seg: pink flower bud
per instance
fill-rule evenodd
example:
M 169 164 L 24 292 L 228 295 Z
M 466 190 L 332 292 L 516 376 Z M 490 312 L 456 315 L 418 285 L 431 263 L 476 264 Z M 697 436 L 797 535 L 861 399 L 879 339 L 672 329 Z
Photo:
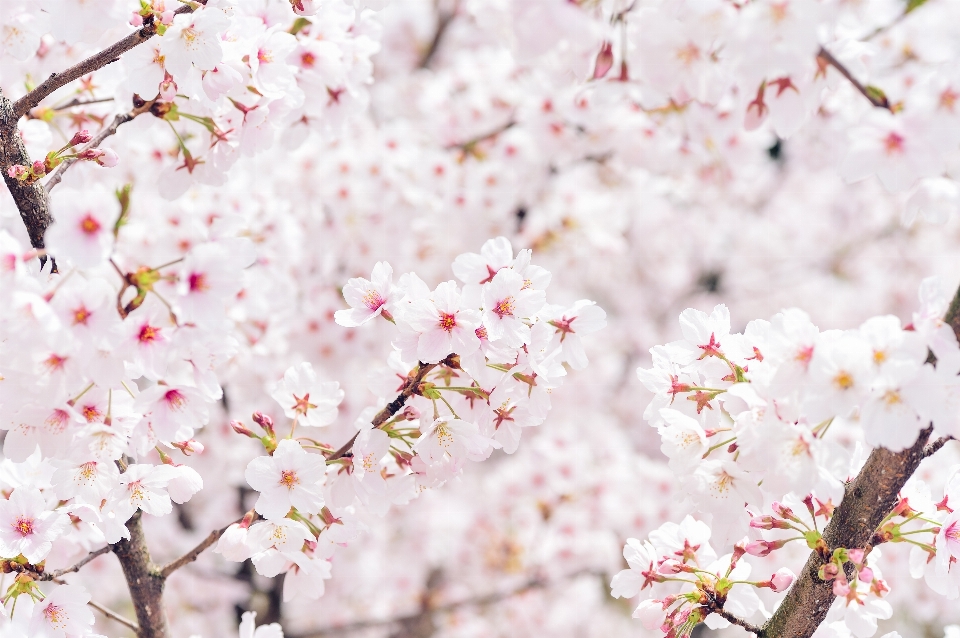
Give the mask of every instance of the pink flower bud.
M 38 176 L 44 175 L 46 172 L 45 162 L 38 160 L 33 162 L 32 167 L 33 173 Z
M 29 169 L 21 165 L 17 164 L 9 167 L 7 173 L 9 177 L 21 180 L 26 178 Z
M 846 551 L 850 561 L 858 565 L 862 563 L 864 558 L 864 551 L 861 549 L 851 549 Z
M 837 577 L 834 582 L 833 589 L 833 594 L 839 597 L 844 597 L 848 595 L 850 591 L 850 587 L 848 582 L 845 577 Z
M 135 27 L 139 27 L 143 26 L 143 17 L 137 12 L 132 12 L 131 18 L 128 23 Z
M 773 551 L 782 548 L 788 541 L 784 540 L 774 541 L 766 541 L 761 539 L 748 543 L 745 548 L 746 553 L 755 556 L 761 557 L 769 555 Z
M 180 442 L 173 442 L 172 445 L 181 450 L 185 455 L 200 454 L 205 450 L 204 445 L 194 439 Z
M 253 438 L 259 438 L 253 432 L 248 429 L 239 421 L 234 420 L 230 422 L 230 426 L 236 433 Z
M 771 505 L 772 508 L 775 514 L 781 518 L 786 519 L 794 519 L 796 518 L 793 511 L 788 507 L 784 506 L 780 503 L 775 501 Z
M 679 562 L 675 561 L 666 561 L 659 566 L 657 570 L 658 573 L 667 575 L 680 573 L 682 570 L 682 566 Z
M 115 167 L 119 162 L 119 155 L 111 149 L 104 149 L 102 153 L 95 161 L 101 166 L 109 168 Z
M 865 583 L 869 583 L 873 581 L 874 575 L 872 569 L 868 567 L 863 567 L 859 572 L 858 576 L 859 580 Z
M 831 580 L 837 577 L 840 572 L 836 564 L 832 563 L 824 564 L 820 569 L 820 578 L 825 581 Z
M 71 146 L 88 143 L 92 138 L 92 137 L 88 130 L 84 129 L 74 134 L 68 144 Z
M 161 20 L 162 24 L 166 25 L 170 25 L 173 21 L 175 14 L 174 10 L 166 10 L 161 13 Z
M 789 588 L 795 578 L 794 572 L 786 568 L 781 568 L 770 578 L 771 588 L 774 592 L 782 592 Z
M 253 413 L 252 420 L 270 434 L 274 434 L 274 423 L 271 417 L 258 411 Z
M 168 74 L 164 80 L 159 86 L 159 92 L 161 100 L 165 102 L 173 102 L 175 99 L 178 91 L 178 87 L 176 83 L 169 74 Z
M 421 415 L 420 411 L 416 407 L 409 405 L 404 408 L 402 413 L 405 420 L 412 421 L 419 419 Z
M 750 527 L 758 529 L 770 530 L 771 529 L 789 529 L 790 526 L 784 521 L 768 515 L 751 518 Z
M 595 79 L 599 79 L 605 76 L 610 70 L 614 63 L 614 59 L 612 45 L 609 41 L 605 41 L 597 55 L 593 77 Z

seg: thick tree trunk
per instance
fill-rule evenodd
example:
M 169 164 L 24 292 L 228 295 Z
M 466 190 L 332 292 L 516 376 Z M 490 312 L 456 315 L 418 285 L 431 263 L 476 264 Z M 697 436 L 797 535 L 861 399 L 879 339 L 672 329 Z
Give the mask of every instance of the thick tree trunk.
M 139 510 L 128 522 L 126 526 L 130 533 L 130 540 L 122 540 L 113 546 L 113 551 L 120 561 L 135 609 L 139 628 L 138 638 L 168 638 L 167 623 L 163 607 L 163 592 L 165 581 L 158 568 L 152 562 L 144 536 L 141 521 L 141 514 Z

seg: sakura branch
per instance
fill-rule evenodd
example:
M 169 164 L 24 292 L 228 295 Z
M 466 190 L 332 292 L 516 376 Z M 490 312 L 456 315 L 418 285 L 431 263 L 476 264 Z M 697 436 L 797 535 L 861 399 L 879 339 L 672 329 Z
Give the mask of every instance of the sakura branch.
M 818 60 L 822 60 L 824 64 L 834 67 L 851 85 L 876 107 L 885 109 L 889 111 L 893 112 L 893 108 L 886 96 L 882 91 L 872 86 L 866 86 L 853 76 L 851 72 L 832 54 L 825 47 L 821 47 L 817 54 Z
M 44 99 L 58 89 L 76 80 L 120 59 L 123 54 L 140 45 L 157 35 L 160 25 L 155 14 L 149 13 L 143 21 L 143 26 L 134 32 L 99 52 L 59 73 L 53 73 L 43 82 L 13 104 L 13 113 L 17 120 L 39 104 Z M 206 0 L 195 0 L 190 3 L 184 4 L 174 11 L 175 16 L 192 13 L 198 6 L 206 4 Z

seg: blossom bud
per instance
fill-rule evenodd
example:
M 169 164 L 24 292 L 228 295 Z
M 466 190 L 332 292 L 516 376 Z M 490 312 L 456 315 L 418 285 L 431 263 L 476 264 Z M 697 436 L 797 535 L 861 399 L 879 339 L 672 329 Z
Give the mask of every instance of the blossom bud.
M 135 27 L 141 27 L 143 24 L 143 17 L 137 12 L 133 12 L 129 21 L 129 24 Z
M 234 420 L 229 423 L 231 427 L 236 433 L 253 438 L 259 438 L 258 436 L 248 429 L 239 421 Z
M 848 595 L 850 591 L 850 587 L 848 582 L 844 576 L 839 576 L 834 580 L 833 591 L 834 595 L 840 597 L 844 597 Z
M 683 565 L 676 561 L 666 561 L 660 565 L 657 570 L 658 573 L 667 575 L 680 573 L 683 569 Z
M 76 132 L 71 139 L 67 145 L 72 146 L 88 143 L 92 138 L 92 137 L 88 130 L 84 129 L 83 130 Z
M 612 45 L 609 41 L 605 41 L 602 46 L 597 56 L 593 77 L 593 79 L 599 79 L 605 76 L 610 70 L 614 63 L 614 59 Z
M 117 153 L 111 149 L 104 149 L 102 154 L 95 161 L 101 166 L 109 168 L 115 167 L 119 162 L 119 157 Z
M 420 418 L 421 413 L 415 406 L 409 405 L 403 409 L 402 415 L 404 419 L 408 421 L 414 421 Z
M 175 14 L 174 10 L 166 10 L 161 13 L 160 17 L 162 24 L 167 25 L 172 24 Z
M 824 581 L 828 581 L 834 579 L 840 573 L 839 569 L 835 563 L 827 563 L 821 567 L 819 571 L 819 575 L 820 579 Z
M 178 90 L 178 86 L 171 76 L 168 74 L 159 86 L 159 90 L 160 98 L 165 102 L 172 102 L 175 100 Z
M 851 562 L 858 565 L 862 563 L 864 558 L 864 551 L 861 549 L 848 549 L 847 552 L 848 557 Z
M 788 540 L 768 541 L 761 539 L 748 543 L 745 548 L 746 553 L 755 556 L 761 557 L 769 555 L 771 552 L 781 548 L 788 542 Z
M 874 579 L 874 575 L 872 569 L 868 567 L 863 567 L 859 572 L 858 576 L 859 580 L 866 583 L 870 583 Z
M 173 442 L 172 445 L 181 450 L 181 452 L 188 456 L 193 453 L 200 454 L 205 450 L 204 445 L 194 439 L 189 440 L 180 442 Z
M 274 423 L 272 419 L 269 415 L 266 415 L 259 411 L 253 413 L 252 417 L 253 421 L 261 427 L 267 432 L 272 435 L 274 435 Z
M 34 174 L 38 176 L 46 174 L 46 169 L 44 161 L 37 160 L 33 162 L 32 167 Z
M 28 174 L 28 169 L 21 165 L 17 164 L 9 167 L 7 173 L 9 177 L 14 178 L 20 180 L 25 180 Z
M 787 522 L 768 515 L 761 516 L 752 518 L 750 522 L 750 527 L 754 528 L 767 530 L 774 529 L 789 529 L 790 527 Z
M 775 574 L 771 576 L 770 583 L 771 583 L 770 587 L 775 592 L 783 592 L 791 585 L 795 578 L 794 572 L 786 568 L 780 568 Z
M 785 506 L 780 503 L 775 501 L 771 506 L 775 514 L 781 518 L 793 520 L 797 520 L 795 515 L 791 508 Z

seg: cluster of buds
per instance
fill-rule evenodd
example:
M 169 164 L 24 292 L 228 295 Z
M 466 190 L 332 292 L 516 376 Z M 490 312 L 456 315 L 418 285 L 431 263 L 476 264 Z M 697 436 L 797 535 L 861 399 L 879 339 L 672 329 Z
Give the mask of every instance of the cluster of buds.
M 140 0 L 140 10 L 132 13 L 130 20 L 130 24 L 135 27 L 140 28 L 147 24 L 151 24 L 155 25 L 157 33 L 162 36 L 167 28 L 172 24 L 175 14 L 174 10 L 166 9 L 162 0 L 158 4 L 156 0 L 152 0 L 148 2 L 145 0 Z
M 828 582 L 833 582 L 833 592 L 836 596 L 846 598 L 848 603 L 856 602 L 862 605 L 862 594 L 858 593 L 858 583 L 868 586 L 869 592 L 879 597 L 889 589 L 882 579 L 875 577 L 873 570 L 866 563 L 868 551 L 863 549 L 853 549 L 837 548 L 832 554 L 828 562 L 821 566 L 818 574 L 821 580 Z
M 75 146 L 88 143 L 92 138 L 88 130 L 81 130 L 73 135 L 70 141 L 58 150 L 49 152 L 44 159 L 35 161 L 29 166 L 17 164 L 10 166 L 7 170 L 8 176 L 26 184 L 34 183 L 50 173 L 66 159 L 75 159 L 85 161 L 92 161 L 104 167 L 115 167 L 120 159 L 114 151 L 107 149 L 89 148 L 79 152 L 70 153 Z
M 811 494 L 802 500 L 811 517 L 812 527 L 799 517 L 795 513 L 790 507 L 776 501 L 771 504 L 774 515 L 762 515 L 753 517 L 750 522 L 750 528 L 765 530 L 793 530 L 800 535 L 779 539 L 771 540 L 759 539 L 746 543 L 745 550 L 748 554 L 761 557 L 766 556 L 793 541 L 804 541 L 809 549 L 819 552 L 824 558 L 828 555 L 829 549 L 817 526 L 816 520 L 818 516 L 822 516 L 828 521 L 832 513 L 832 508 L 816 499 Z M 818 507 L 814 508 L 814 501 Z

